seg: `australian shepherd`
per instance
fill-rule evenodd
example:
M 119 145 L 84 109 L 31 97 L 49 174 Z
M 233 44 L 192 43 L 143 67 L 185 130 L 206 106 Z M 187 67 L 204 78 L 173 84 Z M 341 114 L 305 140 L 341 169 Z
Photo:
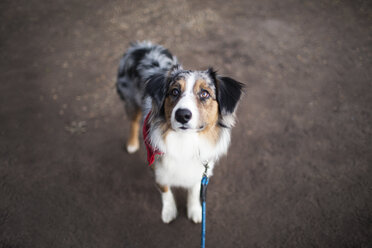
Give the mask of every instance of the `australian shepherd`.
M 177 217 L 177 208 L 171 189 L 173 187 L 187 188 L 187 217 L 196 223 L 201 223 L 202 213 L 200 199 L 200 183 L 206 166 L 208 167 L 207 175 L 211 176 L 215 164 L 222 155 L 226 154 L 230 143 L 231 130 L 235 122 L 235 110 L 242 93 L 242 84 L 229 77 L 220 76 L 211 68 L 205 71 L 185 70 L 178 62 L 176 57 L 163 47 L 149 42 L 138 42 L 131 45 L 120 61 L 117 82 L 117 90 L 120 96 L 125 102 L 126 111 L 130 121 L 130 133 L 126 148 L 129 153 L 135 153 L 139 148 L 139 133 L 141 120 L 144 120 L 143 127 L 143 136 L 148 154 L 147 158 L 155 173 L 155 180 L 161 193 L 162 203 L 161 217 L 164 223 L 169 223 Z

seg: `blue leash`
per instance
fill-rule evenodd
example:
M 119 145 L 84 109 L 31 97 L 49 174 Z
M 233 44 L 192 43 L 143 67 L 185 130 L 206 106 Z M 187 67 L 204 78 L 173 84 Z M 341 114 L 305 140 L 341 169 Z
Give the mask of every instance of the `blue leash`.
M 205 248 L 205 244 L 206 226 L 206 195 L 209 179 L 207 175 L 208 165 L 208 163 L 206 163 L 205 165 L 204 163 L 205 169 L 205 173 L 204 171 L 203 177 L 201 183 L 201 188 L 200 195 L 202 207 L 202 215 L 201 234 L 201 248 Z

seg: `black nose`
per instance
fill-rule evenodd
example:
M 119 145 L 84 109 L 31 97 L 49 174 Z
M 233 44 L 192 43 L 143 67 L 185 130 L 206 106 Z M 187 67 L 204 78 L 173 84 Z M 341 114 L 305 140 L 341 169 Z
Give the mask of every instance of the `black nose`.
M 188 109 L 178 109 L 175 114 L 175 119 L 179 122 L 183 124 L 187 123 L 191 118 L 192 116 L 191 110 L 190 112 Z

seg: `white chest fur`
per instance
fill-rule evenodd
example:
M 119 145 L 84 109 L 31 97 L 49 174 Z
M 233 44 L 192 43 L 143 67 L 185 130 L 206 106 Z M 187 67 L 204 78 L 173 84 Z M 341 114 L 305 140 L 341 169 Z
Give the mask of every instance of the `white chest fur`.
M 162 146 L 162 151 L 164 151 L 164 155 L 159 157 L 158 158 L 155 164 L 155 170 L 156 180 L 158 184 L 172 186 L 189 188 L 199 183 L 202 177 L 204 170 L 203 162 L 208 161 L 209 170 L 208 171 L 209 176 L 211 176 L 213 171 L 214 163 L 221 154 L 226 152 L 227 148 L 227 144 L 223 146 L 225 151 L 221 150 L 219 143 L 215 144 L 211 144 L 208 140 L 202 138 L 198 133 L 186 132 L 175 132 L 171 131 L 166 137 Z M 224 139 L 224 144 L 228 139 Z M 227 133 L 229 141 L 229 133 Z

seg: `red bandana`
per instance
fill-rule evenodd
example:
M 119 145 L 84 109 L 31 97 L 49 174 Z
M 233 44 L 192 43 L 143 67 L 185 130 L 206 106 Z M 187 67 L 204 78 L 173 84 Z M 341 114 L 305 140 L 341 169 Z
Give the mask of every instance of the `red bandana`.
M 156 148 L 152 147 L 148 138 L 148 135 L 150 126 L 148 120 L 149 122 L 149 118 L 151 111 L 150 111 L 146 117 L 144 121 L 143 128 L 143 134 L 144 142 L 146 147 L 147 153 L 147 159 L 150 167 L 152 165 L 155 159 L 155 155 L 163 155 L 163 153 L 159 150 Z

